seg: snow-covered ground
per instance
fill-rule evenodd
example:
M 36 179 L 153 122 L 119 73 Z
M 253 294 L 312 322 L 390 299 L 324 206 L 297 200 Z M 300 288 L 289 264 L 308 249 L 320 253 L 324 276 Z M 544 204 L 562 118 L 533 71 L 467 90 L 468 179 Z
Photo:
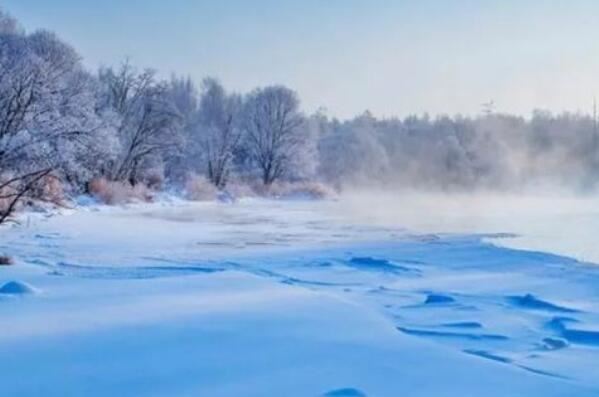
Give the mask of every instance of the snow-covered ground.
M 391 213 L 374 200 L 366 212 L 353 202 L 281 201 L 247 200 L 235 204 L 178 202 L 117 208 L 87 207 L 63 216 L 25 218 L 21 226 L 0 229 L 0 252 L 15 256 L 17 265 L 0 268 L 0 388 L 6 396 L 370 396 L 599 396 L 599 268 L 554 254 L 506 248 L 507 237 L 488 233 L 526 232 L 522 225 L 531 217 L 492 224 L 477 221 L 469 225 L 455 217 L 452 225 L 441 212 Z

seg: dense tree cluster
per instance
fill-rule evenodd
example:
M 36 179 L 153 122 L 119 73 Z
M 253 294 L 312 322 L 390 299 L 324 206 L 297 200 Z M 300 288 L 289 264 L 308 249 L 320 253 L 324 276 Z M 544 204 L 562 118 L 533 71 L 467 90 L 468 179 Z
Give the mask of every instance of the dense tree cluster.
M 501 114 L 486 114 L 471 118 L 457 116 L 431 118 L 427 116 L 396 119 L 377 120 L 368 113 L 346 122 L 329 121 L 321 116 L 315 118 L 320 131 L 319 148 L 319 175 L 328 181 L 343 185 L 369 185 L 376 184 L 397 187 L 455 190 L 488 189 L 505 190 L 544 185 L 579 190 L 593 190 L 599 180 L 598 128 L 591 116 L 567 113 L 556 115 L 542 111 L 535 111 L 530 118 Z
M 338 187 L 375 184 L 442 189 L 508 188 L 534 182 L 564 183 L 579 188 L 593 188 L 597 180 L 598 142 L 596 122 L 589 116 L 574 114 L 555 115 L 538 111 L 529 118 L 487 113 L 476 117 L 408 117 L 404 119 L 377 119 L 367 112 L 351 120 L 343 121 L 329 118 L 321 112 L 307 116 L 301 112 L 298 94 L 283 86 L 262 87 L 245 94 L 228 92 L 217 79 L 207 78 L 197 87 L 191 79 L 175 76 L 163 80 L 152 70 L 139 70 L 126 61 L 116 68 L 103 68 L 96 72 L 85 69 L 75 50 L 48 31 L 25 32 L 8 14 L 0 12 L 0 221 L 10 213 L 20 199 L 47 199 L 47 186 L 53 179 L 71 194 L 83 192 L 94 177 L 135 185 L 159 178 L 174 187 L 183 186 L 188 175 L 204 175 L 217 189 L 225 189 L 232 180 L 271 185 L 279 181 L 319 180 Z

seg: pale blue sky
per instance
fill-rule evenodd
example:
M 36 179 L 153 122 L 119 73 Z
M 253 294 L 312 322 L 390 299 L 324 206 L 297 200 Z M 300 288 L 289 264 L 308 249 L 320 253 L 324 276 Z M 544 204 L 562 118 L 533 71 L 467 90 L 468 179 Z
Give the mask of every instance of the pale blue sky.
M 226 1 L 176 0 L 4 0 L 1 4 L 29 29 L 43 27 L 56 31 L 79 50 L 87 65 L 115 64 L 127 56 L 137 65 L 154 67 L 166 75 L 172 72 L 190 75 L 198 81 L 205 75 L 217 76 L 232 90 L 246 91 L 258 85 L 282 83 L 298 90 L 307 112 L 324 105 L 332 116 L 348 117 L 368 109 L 381 116 L 415 113 L 478 113 L 483 102 L 494 99 L 500 111 L 528 114 L 534 108 L 589 112 L 595 92 L 599 95 L 599 1 L 501 0 L 437 0 L 388 1 L 380 0 L 232 0 Z

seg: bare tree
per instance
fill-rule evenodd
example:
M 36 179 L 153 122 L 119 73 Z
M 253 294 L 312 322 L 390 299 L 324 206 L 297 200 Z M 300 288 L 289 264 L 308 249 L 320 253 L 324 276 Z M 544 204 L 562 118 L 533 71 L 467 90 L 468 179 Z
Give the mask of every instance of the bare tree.
M 304 122 L 304 118 L 299 112 L 299 101 L 295 92 L 283 86 L 272 86 L 253 91 L 246 99 L 244 115 L 244 126 L 247 149 L 252 160 L 260 170 L 262 182 L 267 186 L 283 176 L 289 169 L 300 154 L 301 149 L 306 139 L 300 128 Z
M 104 69 L 100 71 L 100 79 L 105 89 L 105 104 L 114 111 L 118 119 L 117 133 L 120 140 L 122 149 L 112 170 L 110 176 L 116 180 L 127 180 L 134 185 L 138 180 L 140 170 L 152 162 L 161 161 L 163 155 L 176 148 L 179 143 L 179 114 L 173 104 L 168 97 L 166 84 L 155 81 L 155 73 L 149 69 L 139 73 L 126 61 L 117 72 L 111 69 Z
M 228 95 L 220 83 L 216 79 L 208 78 L 203 81 L 199 112 L 200 125 L 202 130 L 200 139 L 205 152 L 208 178 L 216 187 L 223 188 L 226 184 L 231 170 L 233 155 L 239 144 L 242 135 L 239 126 L 239 116 L 241 108 L 241 98 L 236 95 Z

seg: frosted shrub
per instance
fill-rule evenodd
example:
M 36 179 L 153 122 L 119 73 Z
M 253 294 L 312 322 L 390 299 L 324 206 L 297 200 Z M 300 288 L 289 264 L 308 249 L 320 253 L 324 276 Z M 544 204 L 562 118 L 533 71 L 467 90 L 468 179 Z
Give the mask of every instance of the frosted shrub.
M 38 184 L 33 190 L 31 194 L 32 198 L 42 201 L 53 203 L 58 205 L 64 202 L 65 198 L 65 191 L 64 186 L 61 180 L 57 177 L 51 174 L 41 179 Z
M 253 197 L 257 196 L 256 190 L 249 184 L 245 182 L 236 180 L 234 181 L 230 181 L 226 186 L 224 190 L 236 199 L 241 198 L 249 197 Z
M 143 178 L 143 182 L 149 189 L 153 190 L 158 191 L 162 189 L 164 184 L 164 176 L 162 171 L 157 169 L 151 169 L 144 174 Z
M 114 204 L 119 198 L 115 197 L 115 191 L 114 187 L 111 182 L 104 178 L 95 178 L 88 183 L 88 188 L 89 193 L 101 202 L 108 204 Z
M 150 189 L 143 183 L 139 183 L 134 186 L 128 184 L 124 184 L 130 189 L 132 193 L 130 201 L 138 201 L 149 202 L 153 201 L 154 197 L 154 192 Z
M 49 203 L 61 206 L 64 201 L 65 196 L 62 183 L 59 179 L 51 174 L 51 170 L 42 170 L 16 176 L 10 173 L 5 173 L 0 176 L 0 224 L 11 219 L 15 212 L 21 210 L 25 207 L 36 208 L 41 203 Z
M 9 207 L 12 201 L 12 195 L 16 194 L 16 188 L 12 185 L 8 185 L 0 188 L 0 213 L 4 213 L 9 210 Z M 0 186 L 2 185 L 11 179 L 11 175 L 7 174 L 0 176 Z
M 275 183 L 268 187 L 264 188 L 263 194 L 267 196 L 279 198 L 310 199 L 318 200 L 323 199 L 332 198 L 336 196 L 336 192 L 328 186 L 320 182 L 304 181 L 299 182 L 283 182 Z
M 219 191 L 205 176 L 194 174 L 188 176 L 185 186 L 185 195 L 187 199 L 198 201 L 208 201 L 217 199 Z
M 110 181 L 105 178 L 96 178 L 89 182 L 88 189 L 90 194 L 100 201 L 106 204 L 113 205 L 139 201 L 148 202 L 152 201 L 153 197 L 152 193 L 148 187 L 143 184 L 138 184 L 134 186 L 126 182 L 114 181 Z

